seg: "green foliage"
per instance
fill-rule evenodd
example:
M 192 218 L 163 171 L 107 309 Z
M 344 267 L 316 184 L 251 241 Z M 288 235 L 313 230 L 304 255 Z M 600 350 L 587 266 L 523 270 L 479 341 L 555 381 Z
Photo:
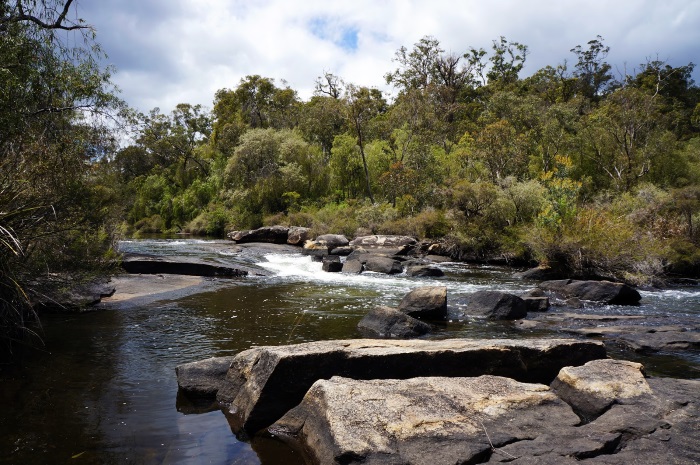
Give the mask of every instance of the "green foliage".
M 211 116 L 201 108 L 182 104 L 167 116 L 156 110 L 141 118 L 142 127 L 133 146 L 116 153 L 111 170 L 119 185 L 112 194 L 127 200 L 129 224 L 146 229 L 184 230 L 220 235 L 227 229 L 249 229 L 265 224 L 303 225 L 319 233 L 367 234 L 374 233 L 408 234 L 423 237 L 443 237 L 455 257 L 483 258 L 497 256 L 529 262 L 533 257 L 580 274 L 596 274 L 639 281 L 644 272 L 657 277 L 681 262 L 685 270 L 695 269 L 700 213 L 697 190 L 700 183 L 699 90 L 692 81 L 693 63 L 675 68 L 655 60 L 642 65 L 637 73 L 614 81 L 607 59 L 609 48 L 600 36 L 584 45 L 571 48 L 575 62 L 547 66 L 521 79 L 529 47 L 500 36 L 489 49 L 469 47 L 463 54 L 445 53 L 436 37 L 425 36 L 410 48 L 402 47 L 395 53 L 394 69 L 384 76 L 397 92 L 390 103 L 377 88 L 356 86 L 327 71 L 316 80 L 314 96 L 302 103 L 291 88 L 259 75 L 245 76 L 236 88 L 217 91 Z
M 105 156 L 113 151 L 114 136 L 100 116 L 107 114 L 116 115 L 124 106 L 115 96 L 109 69 L 102 69 L 98 64 L 102 56 L 91 28 L 80 20 L 70 21 L 65 14 L 71 6 L 71 1 L 49 0 L 38 2 L 20 0 L 16 2 L 0 1 L 0 151 L 0 345 L 0 359 L 33 333 L 31 326 L 37 320 L 29 303 L 37 284 L 61 273 L 73 272 L 77 281 L 81 274 L 95 272 L 107 266 L 108 251 L 112 244 L 112 223 L 116 215 L 116 192 L 109 181 L 109 170 L 103 170 Z M 76 41 L 62 42 L 61 30 L 75 30 Z

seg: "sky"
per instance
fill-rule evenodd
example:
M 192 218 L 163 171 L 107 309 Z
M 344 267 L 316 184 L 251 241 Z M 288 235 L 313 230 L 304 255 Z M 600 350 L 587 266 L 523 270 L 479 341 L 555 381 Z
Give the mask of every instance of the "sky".
M 104 62 L 117 68 L 113 80 L 121 90 L 121 98 L 142 113 L 157 107 L 167 114 L 179 103 L 200 104 L 211 109 L 216 91 L 223 88 L 235 89 L 244 76 L 256 74 L 273 79 L 280 88 L 286 82 L 304 101 L 311 97 L 315 80 L 325 72 L 330 72 L 354 84 L 380 88 L 390 94 L 392 89 L 385 84 L 384 75 L 398 67 L 392 60 L 401 45 L 409 49 L 424 36 L 434 36 L 447 53 L 463 54 L 471 47 L 490 50 L 493 41 L 501 36 L 528 46 L 529 52 L 521 78 L 547 65 L 557 66 L 566 60 L 572 68 L 576 58 L 569 50 L 601 35 L 610 50 L 607 61 L 616 73 L 630 73 L 642 63 L 658 59 L 677 67 L 700 62 L 700 0 L 351 0 L 104 0 L 100 1 L 78 0 L 76 14 L 97 29 L 97 40 L 109 57 Z M 700 84 L 700 70 L 696 69 L 692 77 Z

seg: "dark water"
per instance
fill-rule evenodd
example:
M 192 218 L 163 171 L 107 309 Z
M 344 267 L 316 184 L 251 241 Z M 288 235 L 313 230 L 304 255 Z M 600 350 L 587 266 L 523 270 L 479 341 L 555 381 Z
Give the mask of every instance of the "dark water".
M 43 317 L 45 349 L 26 354 L 24 370 L 0 372 L 0 464 L 74 463 L 79 464 L 300 464 L 292 452 L 270 440 L 256 440 L 252 444 L 236 440 L 222 413 L 186 414 L 177 411 L 175 365 L 214 356 L 230 355 L 257 345 L 274 345 L 319 340 L 359 337 L 355 325 L 370 308 L 378 304 L 395 305 L 406 292 L 422 284 L 447 284 L 453 320 L 431 337 L 548 337 L 562 334 L 518 331 L 511 323 L 492 323 L 464 318 L 459 311 L 458 298 L 482 288 L 521 292 L 531 285 L 510 278 L 512 270 L 493 267 L 472 267 L 462 264 L 441 264 L 448 276 L 434 280 L 372 274 L 351 276 L 321 272 L 319 264 L 285 249 L 239 248 L 226 241 L 169 240 L 147 240 L 122 243 L 124 251 L 157 253 L 163 255 L 191 255 L 212 261 L 249 266 L 269 275 L 222 281 L 219 290 L 137 308 L 111 309 L 80 315 Z M 585 310 L 589 313 L 646 315 L 651 323 L 684 324 L 700 321 L 700 288 L 684 288 L 643 294 L 643 305 L 636 307 L 603 306 Z M 663 354 L 646 359 L 621 350 L 611 355 L 643 361 L 652 374 L 699 378 L 700 359 L 694 354 Z

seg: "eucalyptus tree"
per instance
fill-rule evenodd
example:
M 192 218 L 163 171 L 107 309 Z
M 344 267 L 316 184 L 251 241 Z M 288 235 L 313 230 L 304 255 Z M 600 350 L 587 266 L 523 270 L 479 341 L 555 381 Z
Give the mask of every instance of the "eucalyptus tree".
M 498 84 L 502 86 L 513 84 L 518 81 L 520 72 L 523 69 L 529 49 L 526 45 L 517 42 L 509 41 L 502 35 L 498 40 L 493 40 L 492 45 L 493 53 L 489 58 L 491 65 L 487 73 L 487 77 L 489 84 Z
M 361 156 L 365 178 L 365 189 L 367 197 L 374 203 L 374 197 L 372 193 L 371 180 L 367 162 L 367 156 L 365 150 L 366 145 L 369 141 L 371 132 L 371 125 L 373 121 L 377 116 L 386 112 L 387 104 L 382 94 L 378 89 L 359 86 L 352 84 L 346 84 L 345 91 L 343 99 L 345 104 L 345 114 L 350 128 L 350 132 L 355 138 Z
M 580 163 L 585 172 L 601 187 L 611 187 L 620 192 L 629 191 L 642 180 L 649 178 L 656 164 L 665 163 L 664 158 L 676 150 L 676 138 L 665 126 L 664 119 L 657 96 L 648 94 L 637 88 L 628 87 L 613 92 L 593 111 L 583 119 L 579 135 L 581 142 Z
M 590 100 L 596 101 L 600 100 L 605 93 L 614 82 L 611 72 L 611 65 L 605 61 L 611 48 L 603 43 L 604 39 L 599 35 L 594 39 L 587 42 L 588 48 L 584 49 L 580 44 L 570 50 L 577 58 L 573 74 L 577 81 L 577 88 L 579 93 Z
M 95 166 L 97 161 L 111 154 L 115 141 L 102 117 L 115 113 L 122 106 L 111 83 L 111 70 L 100 68 L 101 51 L 95 42 L 94 29 L 75 16 L 73 0 L 0 0 L 0 150 L 0 335 L 5 349 L 11 349 L 11 341 L 22 338 L 28 320 L 33 316 L 28 299 L 32 289 L 28 282 L 49 273 L 97 265 L 107 245 L 102 239 L 108 237 L 102 233 L 110 229 L 107 223 L 113 192 L 110 187 L 96 185 Z

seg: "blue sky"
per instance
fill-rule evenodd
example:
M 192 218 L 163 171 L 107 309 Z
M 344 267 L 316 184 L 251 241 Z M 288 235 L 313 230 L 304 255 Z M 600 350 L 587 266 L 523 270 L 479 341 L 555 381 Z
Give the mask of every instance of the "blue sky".
M 438 39 L 446 52 L 462 54 L 472 47 L 489 49 L 493 40 L 502 37 L 528 45 L 530 51 L 523 75 L 531 74 L 543 66 L 575 61 L 570 49 L 601 35 L 611 49 L 608 60 L 616 73 L 630 72 L 642 62 L 658 59 L 677 66 L 700 62 L 700 0 L 492 0 L 352 0 L 131 0 L 97 1 L 78 1 L 77 15 L 96 27 L 98 41 L 109 56 L 107 62 L 118 69 L 113 79 L 122 90 L 122 98 L 143 113 L 157 106 L 167 113 L 178 103 L 200 104 L 211 107 L 215 91 L 222 88 L 235 88 L 242 77 L 254 74 L 272 78 L 280 85 L 283 79 L 305 99 L 311 96 L 316 78 L 327 70 L 355 84 L 378 87 L 390 93 L 382 77 L 396 67 L 391 58 L 401 45 L 410 48 L 423 36 L 430 35 Z M 693 77 L 700 82 L 700 70 L 696 69 Z

